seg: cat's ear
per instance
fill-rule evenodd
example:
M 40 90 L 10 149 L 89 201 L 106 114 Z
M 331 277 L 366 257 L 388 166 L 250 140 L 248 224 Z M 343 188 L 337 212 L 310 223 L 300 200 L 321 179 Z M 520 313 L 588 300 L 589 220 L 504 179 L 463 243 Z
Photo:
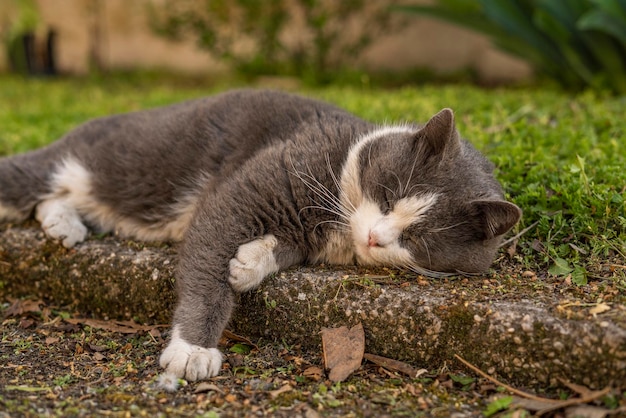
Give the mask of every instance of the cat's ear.
M 444 108 L 430 119 L 417 133 L 417 141 L 422 146 L 426 146 L 432 154 L 439 155 L 448 150 L 457 149 L 460 145 L 459 139 L 455 127 L 453 111 L 448 108 Z
M 485 239 L 490 239 L 505 233 L 513 227 L 519 220 L 522 214 L 521 209 L 514 204 L 506 201 L 479 200 L 470 202 L 473 213 L 477 218 L 480 223 L 480 227 L 484 234 Z

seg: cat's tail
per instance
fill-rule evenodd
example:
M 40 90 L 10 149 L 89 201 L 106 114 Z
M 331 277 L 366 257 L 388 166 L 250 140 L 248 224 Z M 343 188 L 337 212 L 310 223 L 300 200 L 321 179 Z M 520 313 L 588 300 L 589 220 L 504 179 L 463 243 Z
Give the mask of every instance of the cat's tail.
M 0 222 L 24 220 L 31 216 L 35 207 L 51 189 L 50 179 L 59 156 L 57 147 L 51 146 L 23 154 L 8 157 L 0 158 Z

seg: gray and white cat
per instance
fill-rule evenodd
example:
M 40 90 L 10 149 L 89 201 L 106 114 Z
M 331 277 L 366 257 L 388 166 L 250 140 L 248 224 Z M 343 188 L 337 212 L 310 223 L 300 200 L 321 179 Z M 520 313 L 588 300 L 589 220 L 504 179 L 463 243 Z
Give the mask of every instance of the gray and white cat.
M 164 387 L 172 389 L 178 377 L 196 381 L 219 374 L 222 359 L 216 344 L 234 309 L 236 293 L 256 288 L 266 276 L 293 265 L 305 263 L 359 264 L 394 266 L 437 277 L 444 273 L 481 272 L 490 266 L 503 236 L 520 218 L 520 208 L 504 200 L 502 190 L 492 173 L 492 165 L 455 131 L 452 110 L 444 109 L 423 125 L 377 126 L 329 104 L 279 92 L 241 90 L 166 107 L 92 120 L 74 129 L 58 141 L 40 150 L 0 159 L 0 220 L 22 220 L 34 213 L 48 236 L 70 247 L 86 239 L 90 227 L 144 240 L 182 240 L 177 275 L 178 304 L 173 317 L 172 337 L 159 362 L 166 370 L 161 380 Z

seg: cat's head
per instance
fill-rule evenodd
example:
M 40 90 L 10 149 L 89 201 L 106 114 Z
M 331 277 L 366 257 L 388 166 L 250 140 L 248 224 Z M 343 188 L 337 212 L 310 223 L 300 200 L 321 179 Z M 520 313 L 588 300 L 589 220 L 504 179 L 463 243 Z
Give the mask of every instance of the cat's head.
M 341 174 L 341 204 L 349 214 L 350 229 L 357 258 L 363 264 L 398 266 L 435 276 L 437 272 L 458 272 L 475 273 L 485 271 L 492 263 L 503 235 L 519 221 L 522 212 L 517 206 L 504 200 L 502 188 L 492 175 L 493 167 L 470 143 L 460 139 L 455 127 L 451 109 L 444 109 L 422 126 L 400 126 L 381 128 L 361 138 L 350 151 Z

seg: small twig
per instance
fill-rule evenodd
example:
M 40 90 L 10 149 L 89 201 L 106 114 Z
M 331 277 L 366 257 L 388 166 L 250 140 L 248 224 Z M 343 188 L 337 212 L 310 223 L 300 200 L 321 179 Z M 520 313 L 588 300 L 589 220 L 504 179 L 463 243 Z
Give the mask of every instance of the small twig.
M 562 401 L 558 401 L 555 405 L 537 411 L 537 416 L 541 416 L 545 413 L 560 409 L 565 407 L 574 405 L 585 404 L 595 400 L 611 392 L 611 388 L 608 387 L 602 390 L 593 392 L 585 396 L 582 396 L 578 398 L 574 398 Z
M 500 247 L 503 247 L 516 240 L 533 228 L 539 223 L 539 219 L 514 236 L 506 240 L 500 244 Z
M 590 302 L 584 303 L 577 301 L 573 302 L 569 302 L 558 305 L 557 304 L 557 309 L 561 308 L 576 307 L 593 307 L 598 305 L 598 303 Z
M 496 379 L 484 372 L 461 357 L 455 353 L 454 357 L 466 366 L 481 376 L 487 379 L 493 383 L 504 388 L 508 391 L 521 397 L 537 401 L 551 403 L 561 403 L 562 401 L 546 398 L 545 398 L 530 394 L 512 387 Z
M 560 409 L 569 406 L 589 403 L 611 392 L 611 388 L 609 387 L 599 391 L 590 392 L 587 395 L 562 401 L 536 396 L 517 389 L 503 383 L 487 374 L 475 366 L 465 360 L 458 355 L 455 354 L 455 358 L 479 375 L 504 388 L 508 391 L 518 396 L 540 402 L 551 403 L 553 405 L 537 411 L 537 416 L 541 416 L 545 413 Z

